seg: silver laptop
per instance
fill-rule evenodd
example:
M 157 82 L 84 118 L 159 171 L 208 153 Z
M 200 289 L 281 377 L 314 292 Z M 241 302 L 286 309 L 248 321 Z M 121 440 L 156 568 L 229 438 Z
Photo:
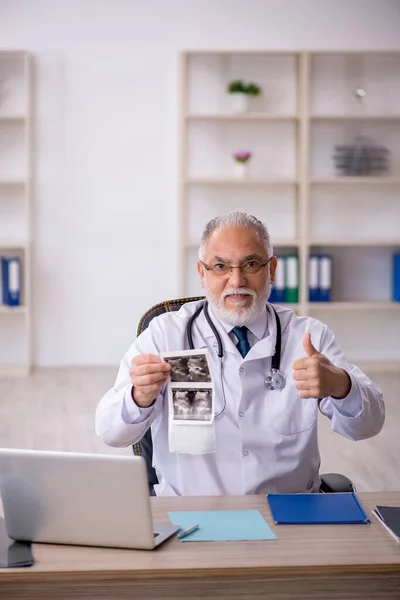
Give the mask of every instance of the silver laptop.
M 145 462 L 141 457 L 8 449 L 0 449 L 0 488 L 7 534 L 12 539 L 38 542 L 140 549 L 153 549 L 178 531 L 179 527 L 169 524 L 153 526 Z

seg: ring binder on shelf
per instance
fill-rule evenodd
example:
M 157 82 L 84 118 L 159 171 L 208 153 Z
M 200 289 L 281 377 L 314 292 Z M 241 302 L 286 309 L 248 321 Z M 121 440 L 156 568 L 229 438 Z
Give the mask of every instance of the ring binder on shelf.
M 2 271 L 2 300 L 5 305 L 10 306 L 19 306 L 21 299 L 21 263 L 19 257 L 7 258 L 2 257 L 1 261 Z

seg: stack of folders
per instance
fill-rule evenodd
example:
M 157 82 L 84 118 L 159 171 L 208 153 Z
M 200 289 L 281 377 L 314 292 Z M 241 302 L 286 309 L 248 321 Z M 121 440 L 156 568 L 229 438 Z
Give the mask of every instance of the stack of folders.
M 397 302 L 400 302 L 400 254 L 395 254 L 393 257 L 393 300 Z
M 282 256 L 277 256 L 277 267 L 275 275 L 275 281 L 271 290 L 269 301 L 275 303 L 297 303 L 299 298 L 299 279 L 298 256 L 293 254 L 294 255 Z
M 2 293 L 1 295 L 3 304 L 9 306 L 19 306 L 21 302 L 21 263 L 20 258 L 16 257 L 9 258 L 1 257 L 1 275 Z
M 400 544 L 400 507 L 376 506 L 376 509 L 372 511 L 375 516 L 379 521 L 396 541 Z
M 309 302 L 331 302 L 332 277 L 332 257 L 328 255 L 316 255 L 314 254 L 309 256 Z

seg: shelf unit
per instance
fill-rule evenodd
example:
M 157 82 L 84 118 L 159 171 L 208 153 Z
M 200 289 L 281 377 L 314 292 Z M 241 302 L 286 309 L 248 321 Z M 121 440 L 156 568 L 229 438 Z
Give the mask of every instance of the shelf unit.
M 310 52 L 188 51 L 181 54 L 181 102 L 180 121 L 181 143 L 179 225 L 180 292 L 181 296 L 201 294 L 195 267 L 201 231 L 207 221 L 218 214 L 235 210 L 253 213 L 267 223 L 276 254 L 296 253 L 299 257 L 299 303 L 292 306 L 298 314 L 318 317 L 336 332 L 349 360 L 374 368 L 400 368 L 400 304 L 390 300 L 390 256 L 400 248 L 400 52 Z M 366 134 L 391 151 L 391 169 L 386 175 L 366 177 L 344 177 L 335 175 L 332 157 L 334 144 L 351 142 L 356 134 Z M 308 256 L 317 251 L 333 254 L 333 301 L 329 303 L 309 303 L 308 298 Z M 226 88 L 228 83 L 235 79 L 254 81 L 262 88 L 262 95 L 250 100 L 249 112 L 234 114 Z M 238 150 L 253 150 L 248 178 L 235 179 L 231 153 Z M 362 102 L 356 99 L 354 90 L 363 86 L 368 94 Z M 365 330 L 375 335 L 372 346 Z
M 0 54 L 0 257 L 18 256 L 21 260 L 21 305 L 16 307 L 6 306 L 0 302 L 0 376 L 28 375 L 32 364 L 31 317 L 31 246 L 32 238 L 31 211 L 31 171 L 32 105 L 31 98 L 32 78 L 31 57 L 28 51 L 10 51 L 2 50 Z

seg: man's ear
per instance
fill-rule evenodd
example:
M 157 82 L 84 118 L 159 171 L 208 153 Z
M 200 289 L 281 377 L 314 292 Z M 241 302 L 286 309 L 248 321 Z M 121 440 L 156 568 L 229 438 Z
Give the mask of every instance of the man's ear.
M 269 264 L 270 274 L 270 278 L 271 284 L 273 284 L 275 280 L 275 274 L 277 266 L 277 258 L 274 256 L 273 256 Z
M 205 270 L 203 265 L 201 261 L 199 260 L 197 263 L 197 268 L 200 279 L 201 285 L 204 289 L 204 282 Z

